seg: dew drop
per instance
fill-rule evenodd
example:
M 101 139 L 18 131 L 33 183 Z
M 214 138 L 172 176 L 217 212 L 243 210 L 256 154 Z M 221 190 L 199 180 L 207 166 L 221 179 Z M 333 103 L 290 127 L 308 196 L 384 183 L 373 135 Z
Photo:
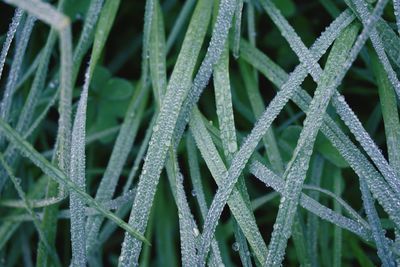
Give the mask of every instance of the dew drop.
M 78 20 L 82 20 L 83 19 L 83 15 L 81 13 L 77 13 L 75 16 L 75 19 Z
M 200 236 L 198 235 L 200 234 L 198 229 L 197 228 L 193 228 L 194 236 L 196 237 Z
M 232 245 L 232 249 L 235 251 L 239 251 L 239 244 L 236 242 L 235 241 Z
M 159 127 L 157 123 L 153 128 L 153 132 L 157 132 L 159 129 Z
M 191 192 L 192 196 L 195 197 L 197 193 L 196 194 L 196 190 L 193 189 Z

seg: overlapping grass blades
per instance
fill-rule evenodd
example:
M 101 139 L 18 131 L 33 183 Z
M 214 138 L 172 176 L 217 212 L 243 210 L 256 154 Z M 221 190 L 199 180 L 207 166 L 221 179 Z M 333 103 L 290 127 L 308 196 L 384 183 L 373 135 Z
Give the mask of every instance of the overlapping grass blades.
M 66 262 L 74 266 L 100 266 L 110 264 L 121 266 L 155 265 L 212 266 L 233 265 L 239 262 L 244 266 L 278 266 L 286 264 L 341 266 L 342 262 L 356 259 L 361 265 L 376 264 L 395 266 L 399 263 L 400 211 L 400 129 L 397 103 L 400 94 L 399 1 L 343 0 L 349 8 L 340 13 L 338 1 L 318 1 L 334 19 L 309 48 L 303 41 L 303 28 L 299 33 L 289 23 L 313 9 L 290 9 L 301 4 L 285 1 L 188 0 L 181 8 L 175 1 L 147 0 L 145 4 L 143 35 L 132 34 L 126 46 L 142 43 L 138 79 L 133 81 L 125 109 L 113 126 L 86 134 L 86 123 L 90 127 L 93 115 L 87 102 L 115 93 L 102 91 L 104 77 L 132 71 L 131 67 L 120 69 L 134 51 L 113 51 L 115 41 L 108 38 L 122 17 L 131 13 L 119 7 L 135 4 L 114 0 L 89 0 L 77 8 L 83 11 L 70 18 L 65 14 L 74 13 L 70 0 L 59 0 L 57 9 L 43 0 L 3 0 L 16 7 L 7 33 L 0 37 L 4 42 L 0 57 L 0 79 L 4 76 L 0 124 L 0 188 L 7 197 L 0 200 L 0 208 L 7 211 L 0 226 L 0 248 L 10 253 L 9 260 L 20 258 L 24 264 L 30 265 L 29 255 L 20 256 L 13 243 L 29 248 L 35 230 L 38 243 L 36 266 L 60 266 Z M 300 62 L 289 75 L 257 47 L 269 52 L 275 41 L 286 43 Z M 380 103 L 373 103 L 373 113 L 364 125 L 364 116 L 359 118 L 349 105 L 354 101 L 347 93 L 379 97 Z M 61 219 L 69 219 L 71 251 L 55 246 L 55 239 L 66 234 L 59 228 Z M 51 26 L 42 48 L 29 49 L 42 26 L 33 28 L 36 19 Z M 283 40 L 255 39 L 259 32 L 263 38 L 265 30 L 258 28 L 267 16 L 275 34 L 282 34 Z M 355 196 L 360 196 L 364 213 L 358 212 L 351 206 Z M 354 196 L 349 197 L 348 192 L 353 183 L 348 177 L 359 176 Z M 363 81 L 361 90 L 347 83 L 347 76 Z M 22 237 L 15 236 L 21 223 L 32 224 Z M 264 87 L 270 87 L 270 81 L 278 91 L 270 101 Z M 121 245 L 116 240 L 124 235 L 119 259 L 114 250 Z M 309 86 L 308 73 L 317 86 L 314 92 Z M 58 102 L 58 118 L 54 119 L 52 107 Z M 68 197 L 71 207 L 59 211 Z M 365 253 L 359 243 L 364 242 L 371 248 Z M 77 82 L 83 84 L 82 91 L 76 95 Z M 153 239 L 157 256 L 149 244 Z M 378 257 L 369 257 L 374 248 Z M 129 224 L 122 219 L 129 215 Z M 208 86 L 210 90 L 200 98 Z M 376 92 L 365 88 L 377 88 Z
M 182 48 L 169 81 L 164 99 L 156 122 L 154 126 L 141 176 L 139 179 L 138 192 L 133 205 L 129 223 L 141 231 L 144 232 L 158 180 L 166 158 L 168 149 L 171 145 L 172 136 L 178 115 L 185 96 L 191 84 L 190 80 L 206 30 L 211 14 L 211 5 L 209 1 L 204 0 L 198 2 L 190 23 Z M 120 259 L 120 266 L 127 266 L 138 261 L 141 248 L 141 243 L 135 241 L 128 235 L 126 235 L 122 248 Z

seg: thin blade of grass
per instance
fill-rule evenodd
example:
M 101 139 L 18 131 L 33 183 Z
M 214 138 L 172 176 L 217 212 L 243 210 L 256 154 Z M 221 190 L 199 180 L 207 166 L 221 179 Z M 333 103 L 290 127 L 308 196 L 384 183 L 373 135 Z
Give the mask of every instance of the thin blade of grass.
M 237 141 L 232 104 L 230 80 L 229 73 L 229 46 L 227 43 L 220 59 L 214 67 L 214 83 L 217 113 L 219 124 L 224 155 L 228 166 L 230 164 L 234 154 L 237 150 Z M 239 253 L 243 266 L 252 266 L 249 249 L 244 235 L 235 219 L 233 217 L 233 225 L 236 242 L 239 247 Z M 250 210 L 250 199 L 248 195 L 246 185 L 243 176 L 239 178 L 239 181 L 237 187 Z
M 202 219 L 204 220 L 207 214 L 208 210 L 208 206 L 206 200 L 205 194 L 201 180 L 201 176 L 199 167 L 199 163 L 197 154 L 194 140 L 192 135 L 188 133 L 186 140 L 186 145 L 188 156 L 190 177 L 192 182 L 193 188 L 192 194 L 196 199 L 199 206 Z M 211 244 L 211 262 L 216 266 L 220 266 L 224 263 L 222 261 L 220 249 L 217 242 L 214 238 Z
M 306 75 L 300 64 L 296 69 L 291 77 L 291 80 L 287 82 L 283 89 L 278 94 L 270 103 L 267 109 L 259 119 L 256 125 L 243 144 L 238 152 L 236 153 L 228 172 L 223 175 L 227 177 L 224 180 L 224 186 L 220 187 L 221 191 L 217 192 L 218 197 L 218 201 L 213 201 L 214 205 L 213 210 L 210 208 L 204 228 L 207 232 L 203 232 L 201 249 L 199 253 L 204 258 L 209 248 L 209 239 L 214 232 L 217 221 L 236 181 L 251 155 L 262 137 L 273 121 L 294 92 L 298 85 L 297 82 L 302 81 Z M 336 23 L 332 23 L 328 29 L 322 34 L 329 38 L 319 38 L 315 45 L 319 48 L 319 44 L 326 49 L 329 45 L 329 42 L 334 40 L 338 33 L 338 27 L 343 23 L 336 20 Z
M 336 88 L 330 84 L 336 79 L 337 71 L 345 62 L 358 32 L 358 27 L 355 25 L 351 25 L 345 29 L 335 42 L 328 58 L 324 72 L 321 77 L 311 103 L 296 147 L 292 157 L 284 174 L 285 186 L 285 195 L 291 196 L 287 198 L 283 197 L 280 202 L 278 214 L 275 222 L 269 247 L 268 255 L 266 261 L 266 266 L 276 266 L 280 265 L 284 257 L 287 241 L 291 235 L 291 230 L 293 221 L 297 208 L 297 206 L 301 193 L 302 186 L 306 175 L 316 136 L 322 124 L 325 111 Z
M 0 56 L 0 78 L 1 80 L 3 70 L 7 55 L 13 39 L 14 39 L 15 34 L 23 16 L 23 10 L 19 8 L 18 7 L 15 11 L 7 33 L 5 41 L 4 41 Z
M 332 266 L 336 267 L 340 267 L 342 262 L 342 229 L 335 225 L 334 227 L 333 250 L 332 254 L 333 258 L 333 262 Z M 343 188 L 342 183 L 343 185 L 343 179 L 339 170 L 337 168 L 333 176 L 334 180 L 333 185 L 334 193 L 338 196 L 342 195 Z M 334 202 L 334 211 L 340 214 L 341 212 L 341 207 L 338 202 Z
M 165 35 L 164 24 L 161 10 L 159 2 L 155 1 L 153 16 L 152 28 L 151 28 L 149 56 L 150 71 L 152 83 L 153 93 L 157 104 L 160 108 L 162 99 L 165 94 L 166 84 L 167 86 L 166 69 L 166 52 Z
M 242 13 L 243 9 L 243 0 L 238 0 L 236 6 L 234 22 L 234 28 L 233 47 L 233 54 L 236 59 L 240 58 L 239 57 L 240 46 L 241 32 Z
M 159 176 L 164 165 L 168 148 L 170 147 L 176 121 L 185 96 L 190 86 L 191 76 L 194 70 L 195 65 L 207 28 L 211 13 L 211 6 L 209 0 L 204 0 L 198 2 L 190 23 L 186 36 L 177 60 L 167 88 L 166 93 L 155 125 L 153 131 L 142 172 L 139 179 L 138 192 L 134 202 L 129 220 L 130 224 L 141 232 L 145 230 L 150 209 L 159 179 Z M 141 248 L 141 243 L 134 240 L 126 234 L 123 244 L 118 266 L 126 266 L 137 263 Z
M 263 260 L 267 251 L 267 248 L 258 229 L 254 216 L 250 208 L 237 188 L 234 188 L 228 202 L 229 207 L 255 254 L 255 256 L 260 263 Z M 211 138 L 206 129 L 199 112 L 195 108 L 190 125 L 190 130 L 203 157 L 212 175 L 220 188 L 224 183 L 224 173 L 226 172 L 226 168 L 222 160 L 219 155 L 217 150 L 213 143 Z M 199 257 L 203 255 L 199 251 Z
M 81 199 L 85 201 L 86 204 L 94 208 L 104 216 L 113 221 L 119 226 L 135 237 L 148 244 L 148 241 L 128 224 L 103 207 L 100 203 L 95 200 L 83 191 L 73 182 L 59 169 L 50 163 L 27 142 L 6 123 L 0 119 L 0 126 L 1 130 L 5 135 L 9 141 L 13 143 L 24 156 L 28 158 L 47 175 L 65 186 L 70 190 L 72 190 L 80 195 Z
M 360 187 L 362 195 L 363 203 L 364 208 L 370 225 L 371 225 L 372 235 L 377 247 L 377 253 L 381 261 L 383 266 L 387 267 L 396 266 L 396 262 L 395 261 L 384 232 L 381 225 L 380 219 L 374 205 L 374 202 L 370 193 L 367 185 L 364 179 L 360 179 Z
M 0 153 L 0 161 L 14 185 L 19 197 L 21 198 L 24 203 L 24 207 L 27 211 L 33 222 L 41 240 L 45 245 L 47 252 L 52 260 L 55 266 L 61 266 L 60 260 L 53 247 L 51 247 L 44 232 L 36 213 L 34 211 L 29 200 L 28 199 L 20 184 L 21 180 L 14 175 L 10 166 L 6 162 L 4 158 L 3 154 Z
M 397 27 L 398 29 L 399 34 L 400 32 L 400 1 L 398 0 L 393 0 L 394 12 L 396 20 Z
M 22 29 L 21 30 L 21 35 L 16 44 L 16 52 L 14 56 L 8 76 L 6 85 L 1 103 L 1 107 L 0 114 L 1 118 L 7 122 L 9 122 L 11 118 L 10 117 L 11 110 L 13 97 L 15 93 L 17 82 L 19 78 L 24 57 L 31 35 L 36 19 L 34 16 L 29 15 L 26 20 Z M 0 146 L 3 147 L 4 145 L 4 137 L 0 135 Z M 3 178 L 0 182 L 0 189 L 4 186 L 4 176 L 1 177 Z
M 91 77 L 90 74 L 90 63 L 85 74 L 85 80 L 81 94 L 72 130 L 70 172 L 71 179 L 82 191 L 86 191 L 86 184 L 85 172 L 86 166 L 85 162 L 86 116 L 87 102 L 89 86 Z M 73 266 L 85 266 L 87 261 L 86 250 L 86 237 L 85 226 L 86 218 L 84 210 L 85 206 L 84 203 L 76 193 L 70 192 L 71 227 L 72 262 Z
M 310 197 L 303 193 L 301 193 L 299 204 L 306 209 L 316 215 L 322 219 L 327 221 L 342 228 L 354 233 L 362 238 L 367 241 L 370 241 L 371 230 L 367 228 L 368 224 L 367 225 L 360 223 L 363 221 L 354 220 L 347 218 L 324 206 Z M 276 191 L 283 195 L 284 192 L 285 184 L 283 180 L 261 163 L 257 161 L 251 162 L 250 169 L 251 173 L 256 176 L 256 178 L 263 182 L 268 186 L 272 187 Z
M 311 266 L 315 267 L 318 266 L 318 235 L 317 235 L 319 227 L 319 221 L 318 217 L 311 213 L 309 213 L 307 217 L 307 230 L 308 244 L 310 253 L 311 261 Z M 311 169 L 312 171 L 310 179 L 310 184 L 318 187 L 320 186 L 321 178 L 324 166 L 324 161 L 321 156 L 317 154 L 312 165 Z M 319 192 L 312 192 L 309 196 L 317 201 L 319 200 Z

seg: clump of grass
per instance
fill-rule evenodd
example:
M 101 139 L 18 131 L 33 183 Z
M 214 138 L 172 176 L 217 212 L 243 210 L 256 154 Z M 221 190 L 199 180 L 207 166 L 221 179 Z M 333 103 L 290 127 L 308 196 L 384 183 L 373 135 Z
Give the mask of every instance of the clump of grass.
M 244 1 L 223 0 L 175 1 L 146 0 L 142 3 L 114 0 L 60 1 L 48 3 L 40 0 L 4 0 L 7 23 L 1 22 L 0 83 L 1 92 L 0 121 L 0 208 L 2 213 L 0 228 L 0 263 L 5 266 L 68 266 L 195 266 L 298 266 L 344 266 L 349 264 L 395 266 L 400 264 L 400 129 L 397 99 L 400 95 L 399 1 L 329 0 L 309 4 L 272 0 Z M 264 90 L 272 85 L 277 93 Z M 309 14 L 317 14 L 312 22 Z

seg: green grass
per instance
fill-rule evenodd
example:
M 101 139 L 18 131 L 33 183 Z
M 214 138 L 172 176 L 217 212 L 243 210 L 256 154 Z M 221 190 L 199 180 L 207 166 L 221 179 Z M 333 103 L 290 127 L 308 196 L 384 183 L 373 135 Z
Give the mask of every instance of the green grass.
M 326 1 L 264 0 L 245 1 L 239 0 L 157 0 L 135 1 L 105 0 L 3 0 L 0 4 L 0 48 L 0 266 L 288 266 L 398 266 L 400 262 L 400 126 L 397 100 L 400 96 L 400 1 L 332 0 Z

